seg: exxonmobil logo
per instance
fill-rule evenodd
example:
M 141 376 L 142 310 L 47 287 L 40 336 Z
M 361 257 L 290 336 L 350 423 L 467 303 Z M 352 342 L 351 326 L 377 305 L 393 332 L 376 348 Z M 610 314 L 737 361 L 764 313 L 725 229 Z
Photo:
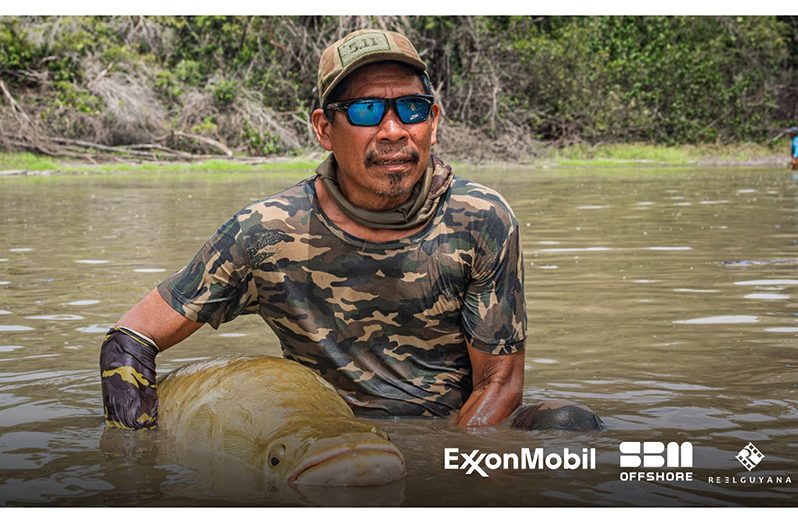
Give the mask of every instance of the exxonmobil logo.
M 460 448 L 444 448 L 444 470 L 464 470 L 466 475 L 470 475 L 476 472 L 480 477 L 489 477 L 489 471 L 500 470 L 521 470 L 562 469 L 567 470 L 586 469 L 596 469 L 596 450 L 592 448 L 584 448 L 577 451 L 572 451 L 568 448 L 564 448 L 559 452 L 547 452 L 542 448 L 521 448 L 518 452 L 508 453 L 489 453 L 478 450 L 460 452 Z

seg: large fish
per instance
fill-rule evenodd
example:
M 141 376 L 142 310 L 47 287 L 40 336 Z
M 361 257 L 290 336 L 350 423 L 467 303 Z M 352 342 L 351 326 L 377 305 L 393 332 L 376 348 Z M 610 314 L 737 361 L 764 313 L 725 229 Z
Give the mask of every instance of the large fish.
M 405 467 L 403 455 L 383 432 L 370 422 L 355 418 L 350 408 L 329 384 L 310 370 L 295 362 L 274 357 L 232 357 L 193 364 L 173 371 L 158 384 L 159 408 L 159 425 L 177 444 L 197 453 L 234 459 L 254 468 L 268 480 L 285 480 L 292 484 L 340 486 L 385 484 L 404 477 Z

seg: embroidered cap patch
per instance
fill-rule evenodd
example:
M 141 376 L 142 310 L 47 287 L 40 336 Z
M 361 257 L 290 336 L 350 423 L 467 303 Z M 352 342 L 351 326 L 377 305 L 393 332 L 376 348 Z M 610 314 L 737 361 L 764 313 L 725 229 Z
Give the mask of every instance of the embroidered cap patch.
M 376 33 L 365 33 L 354 37 L 338 47 L 338 53 L 343 67 L 345 68 L 355 60 L 364 55 L 382 51 L 391 51 L 391 46 L 385 34 L 374 32 Z

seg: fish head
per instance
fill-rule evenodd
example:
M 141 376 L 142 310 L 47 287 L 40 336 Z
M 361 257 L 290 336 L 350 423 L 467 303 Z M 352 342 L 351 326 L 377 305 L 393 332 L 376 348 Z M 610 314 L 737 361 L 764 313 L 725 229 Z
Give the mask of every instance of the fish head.
M 405 473 L 405 463 L 402 454 L 385 433 L 367 421 L 354 418 L 326 417 L 322 416 L 311 421 L 305 420 L 300 424 L 289 424 L 274 437 L 264 449 L 262 469 L 266 477 L 279 477 L 292 484 L 322 486 L 359 486 L 387 484 L 402 478 Z

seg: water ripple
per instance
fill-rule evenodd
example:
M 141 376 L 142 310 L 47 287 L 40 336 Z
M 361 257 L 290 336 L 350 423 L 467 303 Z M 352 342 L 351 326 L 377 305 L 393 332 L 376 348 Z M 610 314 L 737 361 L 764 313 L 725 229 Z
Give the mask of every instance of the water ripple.
M 83 316 L 72 314 L 56 314 L 54 315 L 46 315 L 26 316 L 26 319 L 31 319 L 53 321 L 72 321 L 83 320 L 84 318 Z
M 109 263 L 109 260 L 95 259 L 82 259 L 78 260 L 75 260 L 76 263 L 87 264 L 105 264 Z
M 41 355 L 34 355 L 0 359 L 0 362 L 6 362 L 23 360 L 38 359 L 51 358 L 60 356 L 58 354 L 45 354 Z
M 101 303 L 100 300 L 86 299 L 88 300 L 78 300 L 66 303 L 65 305 L 72 306 L 81 306 L 92 305 Z
M 101 333 L 103 334 L 107 332 L 113 325 L 111 324 L 95 324 L 85 327 L 78 328 L 75 330 L 82 333 L 93 334 Z
M 744 296 L 744 298 L 748 299 L 767 300 L 785 300 L 790 298 L 790 295 L 786 295 L 774 293 L 752 293 Z
M 726 315 L 724 316 L 717 316 L 703 317 L 685 320 L 679 320 L 673 321 L 673 323 L 680 324 L 700 324 L 704 325 L 717 324 L 735 324 L 756 323 L 760 322 L 756 316 L 746 315 Z
M 542 249 L 538 252 L 553 253 L 561 253 L 584 252 L 604 252 L 612 250 L 611 248 L 607 247 L 586 247 L 584 248 L 562 248 Z
M 764 279 L 760 280 L 752 280 L 736 282 L 733 284 L 744 286 L 774 286 L 785 285 L 798 285 L 798 280 L 794 279 Z
M 34 328 L 32 327 L 21 325 L 0 325 L 0 332 L 25 332 L 34 330 Z

